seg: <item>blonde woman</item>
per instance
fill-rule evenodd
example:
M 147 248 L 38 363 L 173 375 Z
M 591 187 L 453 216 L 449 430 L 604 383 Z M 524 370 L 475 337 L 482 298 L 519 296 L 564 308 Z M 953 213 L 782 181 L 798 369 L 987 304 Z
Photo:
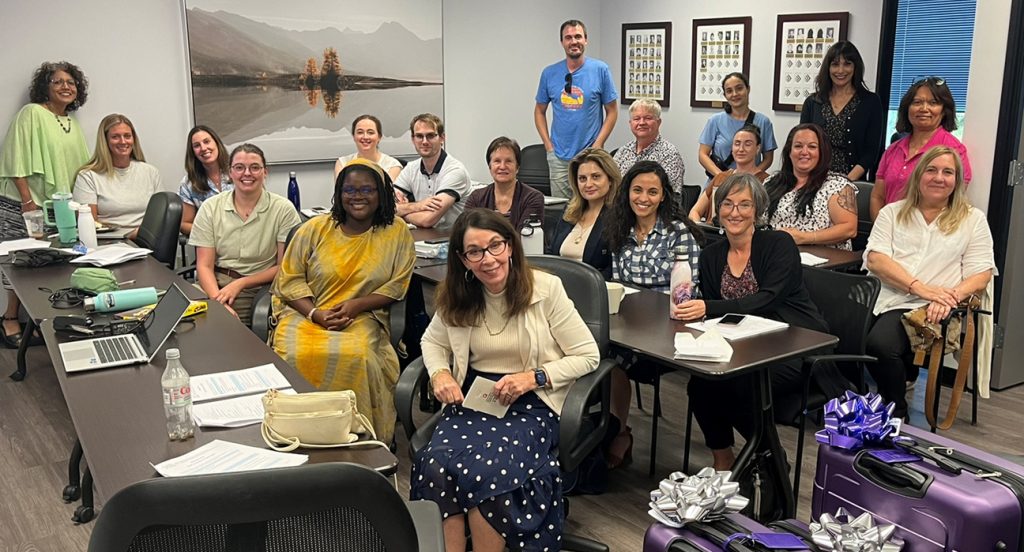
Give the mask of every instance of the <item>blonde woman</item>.
M 874 308 L 875 322 L 868 336 L 867 351 L 879 359 L 868 367 L 883 399 L 897 403 L 894 416 L 905 417 L 907 413 L 906 378 L 915 371 L 903 362 L 909 351 L 909 340 L 899 321 L 904 312 L 927 305 L 927 319 L 932 322 L 942 321 L 961 300 L 986 288 L 995 268 L 992 236 L 984 214 L 969 204 L 965 194 L 964 166 L 959 154 L 949 146 L 936 146 L 927 152 L 917 165 L 907 185 L 907 198 L 882 207 L 875 222 L 866 247 L 865 267 L 883 283 Z

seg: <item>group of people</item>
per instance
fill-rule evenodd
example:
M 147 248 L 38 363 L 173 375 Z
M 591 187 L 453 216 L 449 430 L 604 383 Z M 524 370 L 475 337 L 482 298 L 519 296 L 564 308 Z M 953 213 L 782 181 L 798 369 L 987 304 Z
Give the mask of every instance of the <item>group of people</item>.
M 196 280 L 203 291 L 248 323 L 256 290 L 269 284 L 273 297 L 272 347 L 318 389 L 353 389 L 379 440 L 391 441 L 395 422 L 393 391 L 399 375 L 399 359 L 390 344 L 389 305 L 406 297 L 416 256 L 408 224 L 449 231 L 448 276 L 438 287 L 433 318 L 420 343 L 433 394 L 445 405 L 439 426 L 412 466 L 411 495 L 440 503 L 448 548 L 464 551 L 468 527 L 475 550 L 558 548 L 564 513 L 557 457 L 559 413 L 570 385 L 598 365 L 600 350 L 556 277 L 530 268 L 520 231 L 544 212 L 543 194 L 517 180 L 523 152 L 515 140 L 501 135 L 484 152 L 492 183 L 474 191 L 464 165 L 445 151 L 444 121 L 427 112 L 413 118 L 408 129 L 419 158 L 404 164 L 380 151 L 381 122 L 366 114 L 351 123 L 357 153 L 337 159 L 331 211 L 302 223 L 291 202 L 264 189 L 269 169 L 262 149 L 247 143 L 229 150 L 213 129 L 199 124 L 188 133 L 180 194 L 184 207 L 180 230 L 196 248 Z M 926 304 L 929 321 L 942 320 L 961 299 L 985 289 L 995 268 L 991 236 L 983 214 L 965 200 L 970 168 L 965 148 L 948 132 L 956 127 L 955 104 L 942 78 L 915 82 L 900 103 L 898 131 L 903 133 L 876 162 L 883 118 L 879 99 L 863 85 L 864 63 L 853 44 L 839 41 L 827 52 L 817 86 L 783 145 L 781 171 L 769 175 L 777 147 L 770 119 L 749 106 L 749 81 L 743 73 L 731 73 L 722 82 L 727 108 L 711 118 L 699 136 L 698 158 L 709 179 L 693 206 L 684 213 L 682 155 L 660 135 L 661 107 L 652 100 L 635 101 L 628 110 L 633 138 L 612 155 L 603 149 L 617 118 L 617 94 L 607 65 L 584 55 L 587 39 L 584 23 L 570 19 L 559 30 L 566 58 L 542 70 L 534 119 L 548 158 L 553 193 L 569 198 L 545 251 L 594 266 L 607 280 L 665 292 L 674 262 L 688 263 L 694 292 L 672 308 L 671 317 L 688 322 L 732 313 L 757 315 L 820 331 L 829 329 L 802 282 L 799 244 L 822 244 L 849 250 L 857 228 L 856 181 L 875 173 L 865 268 L 883 282 L 868 350 L 881 360 L 870 369 L 884 399 L 896 402 L 896 415 L 905 417 L 908 341 L 899 326 L 899 314 Z M 25 236 L 24 214 L 59 192 L 70 192 L 102 222 L 137 227 L 150 195 L 162 187 L 158 171 L 146 164 L 136 129 L 126 116 L 112 113 L 101 122 L 92 159 L 73 113 L 85 102 L 88 82 L 77 66 L 65 62 L 44 64 L 35 72 L 28 105 L 19 112 L 0 151 L 0 241 Z M 734 432 L 748 433 L 753 415 L 747 380 L 710 381 L 691 378 L 689 396 L 718 470 L 732 466 Z M 622 367 L 613 371 L 612 412 L 619 425 L 604 451 L 609 468 L 625 464 L 631 456 L 629 371 L 644 361 L 623 353 Z M 461 407 L 465 391 L 477 376 L 495 381 L 495 393 L 511 411 L 501 420 Z M 771 367 L 775 401 L 787 401 L 800 386 L 798 365 L 791 361 Z M 2 330 L 9 345 L 18 339 L 17 297 L 10 293 Z M 699 222 L 718 226 L 725 239 L 706 243 Z

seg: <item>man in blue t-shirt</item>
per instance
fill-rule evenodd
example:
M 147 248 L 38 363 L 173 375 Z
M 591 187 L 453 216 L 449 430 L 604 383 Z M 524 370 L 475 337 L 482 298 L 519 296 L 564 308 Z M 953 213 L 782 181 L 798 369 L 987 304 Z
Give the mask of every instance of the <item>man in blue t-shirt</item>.
M 582 150 L 589 147 L 602 148 L 617 120 L 616 101 L 618 97 L 608 65 L 601 60 L 584 58 L 587 41 L 586 28 L 580 20 L 569 20 L 562 24 L 560 31 L 561 43 L 567 58 L 546 67 L 542 72 L 536 98 L 535 125 L 547 151 L 552 196 L 571 197 L 571 189 L 568 180 L 568 162 Z M 547 107 L 549 103 L 553 106 L 551 129 L 549 134 L 547 120 Z

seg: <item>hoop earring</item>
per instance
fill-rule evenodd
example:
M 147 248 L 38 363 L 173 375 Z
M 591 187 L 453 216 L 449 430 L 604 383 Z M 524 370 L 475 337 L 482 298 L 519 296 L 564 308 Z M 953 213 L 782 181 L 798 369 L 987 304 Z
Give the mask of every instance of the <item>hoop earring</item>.
M 469 283 L 473 281 L 474 277 L 474 275 L 471 270 L 466 270 L 464 273 L 464 278 L 465 282 Z

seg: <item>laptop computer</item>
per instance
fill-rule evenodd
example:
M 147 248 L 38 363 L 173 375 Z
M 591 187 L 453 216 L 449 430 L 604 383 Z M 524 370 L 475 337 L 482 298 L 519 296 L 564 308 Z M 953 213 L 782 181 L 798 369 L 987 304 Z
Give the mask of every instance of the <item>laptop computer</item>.
M 150 363 L 180 321 L 191 302 L 176 284 L 172 284 L 148 317 L 131 333 L 59 344 L 59 349 L 66 372 L 70 373 L 126 365 Z

